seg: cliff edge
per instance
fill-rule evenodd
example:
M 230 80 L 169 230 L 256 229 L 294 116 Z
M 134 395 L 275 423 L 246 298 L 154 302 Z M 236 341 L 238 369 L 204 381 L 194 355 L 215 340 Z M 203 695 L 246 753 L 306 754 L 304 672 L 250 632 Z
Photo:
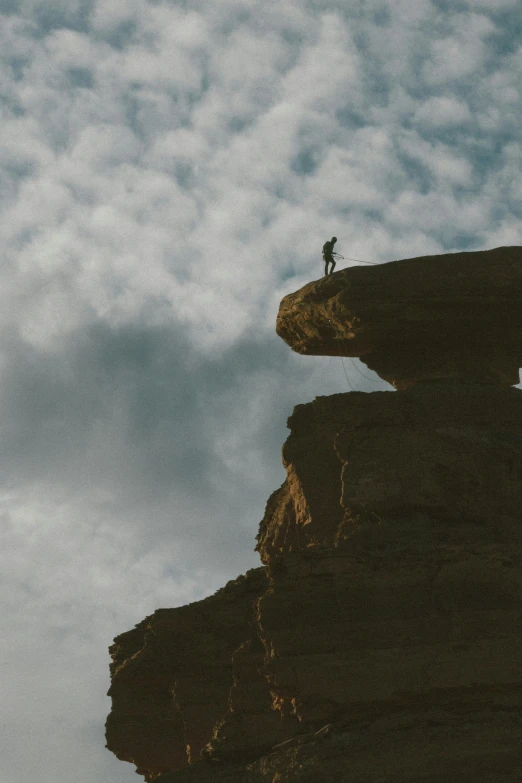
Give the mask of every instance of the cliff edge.
M 522 247 L 399 261 L 378 267 L 346 269 L 308 285 L 282 300 L 276 331 L 298 353 L 357 356 L 397 387 L 397 392 L 338 394 L 297 406 L 288 423 L 290 433 L 282 452 L 287 479 L 268 501 L 255 546 L 263 564 L 202 601 L 175 609 L 161 609 L 115 640 L 111 649 L 112 709 L 107 721 L 107 746 L 121 759 L 133 763 L 145 780 L 163 783 L 329 783 L 522 781 L 522 531 L 522 392 L 514 387 L 522 357 Z
M 309 284 L 282 300 L 275 330 L 296 352 L 309 355 L 356 356 L 397 389 L 404 389 L 423 380 L 447 379 L 492 381 L 507 386 L 519 383 L 518 369 L 522 364 L 522 282 L 521 247 L 506 247 L 492 250 L 408 259 L 372 267 L 351 267 Z

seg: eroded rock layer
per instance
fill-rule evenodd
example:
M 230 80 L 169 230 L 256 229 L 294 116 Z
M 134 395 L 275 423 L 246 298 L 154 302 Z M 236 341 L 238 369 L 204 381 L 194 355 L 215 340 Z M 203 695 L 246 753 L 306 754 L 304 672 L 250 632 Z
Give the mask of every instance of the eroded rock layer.
M 408 259 L 375 266 L 351 267 L 310 283 L 282 300 L 276 326 L 277 332 L 292 349 L 302 354 L 358 357 L 383 378 L 400 390 L 424 380 L 450 378 L 472 381 L 482 380 L 507 385 L 518 384 L 518 370 L 522 363 L 522 247 L 504 247 L 492 250 Z
M 513 738 L 520 736 L 520 709 L 507 706 L 484 710 L 450 712 L 434 707 L 428 710 L 416 710 L 355 723 L 350 726 L 328 725 L 315 734 L 299 737 L 255 762 L 246 765 L 200 764 L 180 772 L 161 776 L 157 783 L 457 783 L 518 783 L 522 777 L 519 772 L 521 755 Z
M 107 745 L 120 758 L 134 763 L 146 780 L 162 783 L 377 783 L 522 782 L 522 390 L 504 387 L 493 378 L 425 380 L 402 373 L 405 391 L 339 394 L 297 406 L 288 423 L 290 434 L 282 452 L 287 480 L 269 499 L 256 543 L 263 564 L 203 601 L 175 609 L 161 609 L 118 638 L 112 648 L 112 711 L 107 722 Z M 503 345 L 516 343 L 508 335 Z
M 520 515 L 522 496 L 522 393 L 519 389 L 453 384 L 422 384 L 403 393 L 344 394 L 297 407 L 289 422 L 291 433 L 283 451 L 288 480 L 269 500 L 257 544 L 266 567 L 248 573 L 212 597 L 184 608 L 160 610 L 114 643 L 112 710 L 107 729 L 108 744 L 120 758 L 133 762 L 147 779 L 191 765 L 191 771 L 171 773 L 165 780 L 276 781 L 274 770 L 292 780 L 309 780 L 296 761 L 317 781 L 330 780 L 314 769 L 328 749 L 352 748 L 358 761 L 342 780 L 363 780 L 365 736 L 384 735 L 387 754 L 402 727 L 418 745 L 411 775 L 396 761 L 398 778 L 415 780 L 425 750 L 442 742 L 444 725 L 455 746 L 454 729 L 471 743 L 464 763 L 458 754 L 446 763 L 448 776 L 469 768 L 469 776 L 480 765 L 473 747 L 488 726 L 489 744 L 479 750 L 504 769 L 508 725 L 512 727 L 510 760 L 519 741 L 522 691 L 522 579 Z M 334 778 L 344 766 L 333 757 L 326 765 Z M 331 741 L 314 735 L 328 723 Z M 417 727 L 427 725 L 431 739 Z
M 135 764 L 138 772 L 149 782 L 164 771 L 181 768 L 200 759 L 202 750 L 227 713 L 231 689 L 234 683 L 233 662 L 239 648 L 254 635 L 254 603 L 266 586 L 267 578 L 263 568 L 251 571 L 229 584 L 212 597 L 186 606 L 173 609 L 160 609 L 140 623 L 134 630 L 118 636 L 110 650 L 113 660 L 111 671 L 112 684 L 108 694 L 112 699 L 112 709 L 106 724 L 107 745 L 118 758 Z
M 283 449 L 283 461 L 287 471 L 286 483 L 270 498 L 260 529 L 257 548 L 263 562 L 268 563 L 273 555 L 319 545 L 340 546 L 346 538 L 378 535 L 381 546 L 385 537 L 398 543 L 404 538 L 464 540 L 493 542 L 501 538 L 517 548 L 522 540 L 519 514 L 522 507 L 522 390 L 505 389 L 489 384 L 423 383 L 402 392 L 351 393 L 318 398 L 312 403 L 297 406 L 288 423 L 291 433 Z

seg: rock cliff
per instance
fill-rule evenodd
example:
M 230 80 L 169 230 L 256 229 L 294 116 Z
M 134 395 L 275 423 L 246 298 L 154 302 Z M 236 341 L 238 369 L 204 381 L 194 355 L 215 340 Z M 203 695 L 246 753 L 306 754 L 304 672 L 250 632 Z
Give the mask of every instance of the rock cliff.
M 520 304 L 522 292 L 521 247 L 508 247 L 488 251 L 416 258 L 379 266 L 350 268 L 309 284 L 299 291 L 284 298 L 281 304 L 276 327 L 278 334 L 300 354 L 356 356 L 398 389 L 404 389 L 421 381 L 445 378 L 492 381 L 505 385 L 518 384 L 522 358 L 522 311 Z
M 329 783 L 522 781 L 522 398 L 522 391 L 513 388 L 522 359 L 522 248 L 500 248 L 492 251 L 403 260 L 378 267 L 346 269 L 304 287 L 282 301 L 276 331 L 299 353 L 359 356 L 400 391 L 339 394 L 297 406 L 288 423 L 290 433 L 282 453 L 288 479 L 269 499 L 256 542 L 263 566 L 229 583 L 214 596 L 185 607 L 158 610 L 132 630 L 116 638 L 112 647 L 112 711 L 107 721 L 107 746 L 121 759 L 132 762 L 147 781 L 162 783 Z

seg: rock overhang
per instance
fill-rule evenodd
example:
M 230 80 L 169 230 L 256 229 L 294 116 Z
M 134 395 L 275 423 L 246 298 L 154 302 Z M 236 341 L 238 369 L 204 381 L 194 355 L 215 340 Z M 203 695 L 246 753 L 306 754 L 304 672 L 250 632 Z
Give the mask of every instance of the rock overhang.
M 275 330 L 291 348 L 300 354 L 359 357 L 365 364 L 398 389 L 404 389 L 421 381 L 452 379 L 508 385 L 518 384 L 522 355 L 522 247 L 500 247 L 492 250 L 419 257 L 364 267 L 350 267 L 311 283 L 282 299 Z

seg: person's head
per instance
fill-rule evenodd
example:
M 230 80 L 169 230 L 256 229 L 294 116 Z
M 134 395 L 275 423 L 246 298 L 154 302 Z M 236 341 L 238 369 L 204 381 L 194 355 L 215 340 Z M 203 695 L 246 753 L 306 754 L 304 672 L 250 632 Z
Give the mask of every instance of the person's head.
M 336 243 L 337 239 L 338 238 L 334 236 L 331 241 L 332 243 Z

